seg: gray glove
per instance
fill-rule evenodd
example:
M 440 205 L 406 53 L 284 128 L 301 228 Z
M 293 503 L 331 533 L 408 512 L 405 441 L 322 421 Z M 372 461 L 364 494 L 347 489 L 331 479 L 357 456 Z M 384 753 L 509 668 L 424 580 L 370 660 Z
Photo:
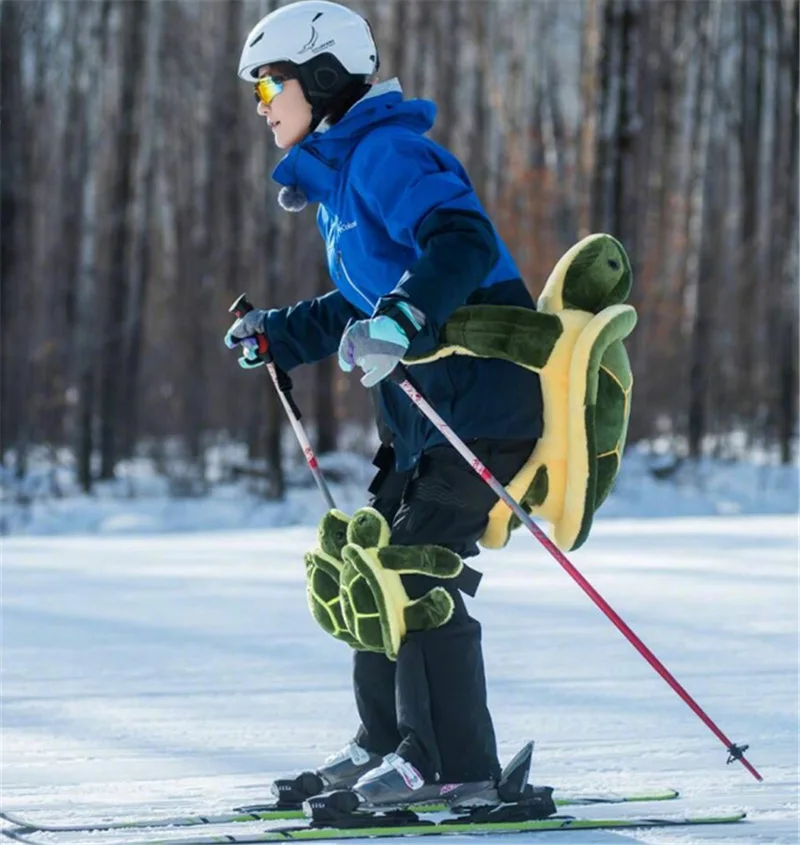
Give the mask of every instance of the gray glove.
M 252 369 L 263 365 L 266 360 L 270 360 L 269 345 L 265 329 L 266 317 L 269 311 L 261 309 L 254 309 L 235 321 L 226 334 L 224 341 L 227 347 L 232 349 L 241 346 L 243 353 L 238 362 L 243 369 Z
M 365 387 L 372 387 L 389 375 L 401 361 L 414 337 L 425 324 L 425 316 L 409 303 L 399 302 L 391 305 L 386 311 L 370 318 L 348 323 L 340 342 L 338 356 L 340 369 L 350 373 L 358 365 L 365 373 L 361 380 Z

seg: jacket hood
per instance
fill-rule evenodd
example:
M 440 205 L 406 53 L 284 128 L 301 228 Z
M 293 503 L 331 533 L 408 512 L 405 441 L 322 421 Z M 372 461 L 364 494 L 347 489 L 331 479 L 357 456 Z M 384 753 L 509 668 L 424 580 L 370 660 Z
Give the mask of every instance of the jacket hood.
M 401 86 L 397 79 L 374 85 L 345 115 L 336 125 L 328 126 L 323 122 L 318 130 L 293 147 L 274 169 L 272 177 L 277 183 L 302 191 L 310 202 L 322 202 L 336 186 L 340 169 L 362 137 L 375 127 L 392 125 L 409 129 L 422 135 L 433 127 L 437 106 L 431 101 L 418 99 L 404 100 Z

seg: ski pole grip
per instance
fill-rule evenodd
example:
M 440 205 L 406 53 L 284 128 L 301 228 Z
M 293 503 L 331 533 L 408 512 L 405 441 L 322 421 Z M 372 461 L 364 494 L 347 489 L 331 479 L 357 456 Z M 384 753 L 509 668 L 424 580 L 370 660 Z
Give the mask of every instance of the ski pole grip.
M 256 335 L 259 344 L 258 351 L 259 357 L 274 366 L 277 386 L 286 398 L 292 411 L 299 421 L 303 416 L 292 395 L 293 384 L 289 375 L 275 364 L 269 349 L 268 342 L 264 334 Z M 229 308 L 229 312 L 234 314 L 238 320 L 255 308 L 247 298 L 247 294 L 243 292 Z
M 229 313 L 233 313 L 238 319 L 240 319 L 255 308 L 247 298 L 246 293 L 242 293 L 234 302 L 229 309 Z M 272 361 L 272 356 L 269 350 L 269 345 L 265 334 L 257 334 L 256 337 L 258 345 L 257 351 L 259 357 L 265 361 Z

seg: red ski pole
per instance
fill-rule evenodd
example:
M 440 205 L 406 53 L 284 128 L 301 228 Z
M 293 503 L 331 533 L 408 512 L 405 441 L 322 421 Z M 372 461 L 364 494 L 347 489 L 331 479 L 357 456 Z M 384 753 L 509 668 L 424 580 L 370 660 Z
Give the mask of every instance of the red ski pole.
M 735 745 L 706 713 L 656 656 L 550 539 L 467 446 L 452 430 L 410 381 L 407 371 L 400 365 L 393 372 L 390 377 L 450 443 L 473 469 L 505 503 L 567 573 L 575 581 L 642 656 L 725 746 L 728 752 L 728 763 L 738 760 L 759 782 L 764 779 L 744 756 L 749 745 Z

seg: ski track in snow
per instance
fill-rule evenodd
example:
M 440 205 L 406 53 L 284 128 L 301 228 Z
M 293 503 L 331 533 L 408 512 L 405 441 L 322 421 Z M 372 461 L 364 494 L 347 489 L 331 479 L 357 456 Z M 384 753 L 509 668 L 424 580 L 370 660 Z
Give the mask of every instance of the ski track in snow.
M 266 787 L 273 777 L 315 764 L 349 739 L 357 723 L 349 685 L 350 651 L 318 630 L 305 606 L 302 555 L 316 541 L 313 528 L 288 528 L 242 532 L 118 537 L 4 538 L 2 578 L 3 629 L 2 808 L 51 822 L 217 812 L 270 798 Z M 738 764 L 726 766 L 724 747 L 653 671 L 531 536 L 518 533 L 504 552 L 484 553 L 478 561 L 486 576 L 471 609 L 483 624 L 491 703 L 503 759 L 509 758 L 527 738 L 537 739 L 532 780 L 579 792 L 678 788 L 683 798 L 666 804 L 576 808 L 575 815 L 594 817 L 748 811 L 749 821 L 740 825 L 682 829 L 521 834 L 502 841 L 594 845 L 718 845 L 722 843 L 798 843 L 798 540 L 795 516 L 599 521 L 586 548 L 569 556 L 733 741 L 750 743 L 749 758 L 766 780 L 760 785 Z M 263 829 L 263 823 L 180 830 L 35 835 L 43 842 L 83 845 Z M 450 836 L 442 843 L 475 843 L 469 836 Z

